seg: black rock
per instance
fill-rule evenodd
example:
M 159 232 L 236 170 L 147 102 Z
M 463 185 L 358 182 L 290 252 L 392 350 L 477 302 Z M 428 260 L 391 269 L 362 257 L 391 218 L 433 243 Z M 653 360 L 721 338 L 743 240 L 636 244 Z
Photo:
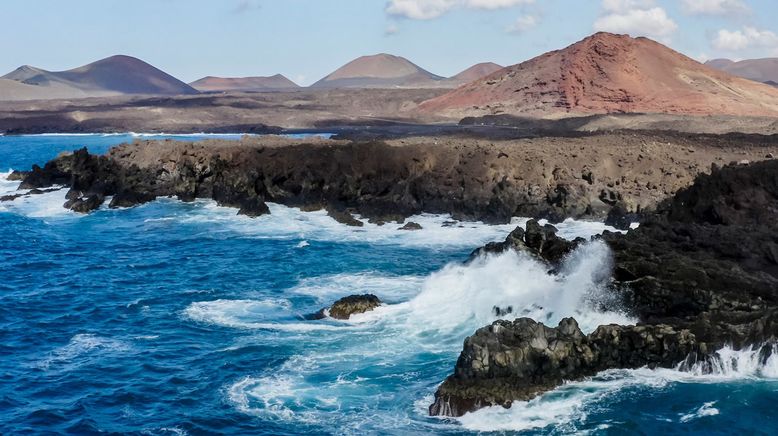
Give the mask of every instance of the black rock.
M 326 208 L 328 216 L 329 216 L 338 222 L 345 225 L 355 227 L 363 227 L 364 223 L 358 220 L 350 213 L 348 211 L 336 209 L 332 207 Z
M 99 208 L 103 204 L 105 197 L 101 195 L 97 194 L 88 195 L 88 196 L 66 201 L 64 207 L 78 213 L 88 213 Z
M 130 191 L 122 191 L 113 196 L 108 208 L 128 208 L 143 204 L 156 200 L 156 195 L 146 192 L 147 193 L 142 193 Z
M 352 295 L 341 299 L 335 302 L 329 309 L 329 316 L 336 319 L 344 320 L 349 319 L 351 315 L 358 314 L 370 311 L 374 309 L 382 304 L 379 298 L 371 294 L 366 294 L 362 295 Z

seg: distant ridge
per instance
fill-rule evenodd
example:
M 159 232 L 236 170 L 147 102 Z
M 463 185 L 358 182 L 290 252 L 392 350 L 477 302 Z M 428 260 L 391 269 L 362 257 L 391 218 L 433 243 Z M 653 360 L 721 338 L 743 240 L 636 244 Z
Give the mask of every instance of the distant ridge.
M 312 85 L 311 88 L 418 88 L 446 86 L 442 77 L 425 70 L 402 57 L 383 53 L 375 55 L 360 57 L 348 63 Z
M 231 78 L 208 76 L 191 83 L 189 85 L 201 92 L 217 92 L 240 91 L 261 91 L 284 90 L 296 89 L 300 86 L 281 74 L 277 74 L 272 76 L 261 76 L 237 78 Z
M 770 82 L 774 83 L 778 82 L 778 58 L 764 58 L 758 59 L 744 60 L 736 62 L 728 59 L 718 59 L 706 62 L 706 65 L 724 71 L 733 75 L 760 82 L 766 83 Z
M 197 94 L 196 90 L 185 83 L 145 62 L 130 56 L 116 55 L 67 71 L 53 72 L 25 65 L 2 77 L 3 78 L 17 83 L 13 86 L 7 82 L 0 83 L 0 99 L 12 94 L 16 100 L 37 99 L 46 94 L 40 90 L 51 91 L 51 98 L 74 98 L 137 94 L 158 95 L 170 95 Z M 9 91 L 12 86 L 14 91 Z
M 778 116 L 778 89 L 728 74 L 701 64 L 650 39 L 603 33 L 598 33 L 564 49 L 550 52 L 520 64 L 508 67 L 420 105 L 421 111 L 456 117 L 504 114 L 522 116 L 559 117 L 592 114 L 623 113 L 661 113 L 702 115 Z
M 502 69 L 502 66 L 492 62 L 485 62 L 474 65 L 450 78 L 450 80 L 458 82 L 462 84 L 476 80 L 494 73 Z

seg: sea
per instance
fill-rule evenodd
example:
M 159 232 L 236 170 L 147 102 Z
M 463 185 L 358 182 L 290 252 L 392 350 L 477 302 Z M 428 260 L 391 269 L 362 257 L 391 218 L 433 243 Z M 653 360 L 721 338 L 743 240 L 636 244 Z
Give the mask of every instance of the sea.
M 493 307 L 513 306 L 514 316 L 526 316 L 553 326 L 567 316 L 575 316 L 586 333 L 603 324 L 636 322 L 618 308 L 602 312 L 603 284 L 613 264 L 607 246 L 593 241 L 570 256 L 557 276 L 529 258 L 511 252 L 464 263 L 473 249 L 487 242 L 501 240 L 525 218 L 502 226 L 457 221 L 448 216 L 422 215 L 410 218 L 424 227 L 419 231 L 401 231 L 395 223 L 357 228 L 340 225 L 322 212 L 306 212 L 270 203 L 271 214 L 253 220 L 207 200 L 185 203 L 165 198 L 136 208 L 111 210 L 106 207 L 84 216 L 63 209 L 65 189 L 0 204 L 0 434 L 258 435 L 597 434 L 778 434 L 778 356 L 761 363 L 753 350 L 721 349 L 715 371 L 664 369 L 615 370 L 566 384 L 529 402 L 515 402 L 511 408 L 491 407 L 453 419 L 427 416 L 437 385 L 452 372 L 466 336 L 497 319 Z M 167 138 L 190 141 L 213 137 L 237 140 L 241 135 L 159 135 L 155 134 L 0 136 L 0 195 L 17 192 L 19 183 L 6 180 L 12 169 L 25 170 L 80 147 L 102 154 L 112 146 L 140 138 Z M 304 318 L 346 295 L 375 293 L 385 305 L 344 322 L 331 319 L 312 321 Z M 608 228 L 601 223 L 569 220 L 557 225 L 563 237 L 590 237 Z

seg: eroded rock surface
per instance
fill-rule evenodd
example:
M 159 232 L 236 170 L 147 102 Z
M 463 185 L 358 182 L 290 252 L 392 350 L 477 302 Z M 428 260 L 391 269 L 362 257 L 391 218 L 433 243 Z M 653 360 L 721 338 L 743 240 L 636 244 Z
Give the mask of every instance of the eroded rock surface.
M 776 342 L 778 338 L 778 259 L 775 248 L 778 243 L 778 160 L 715 169 L 711 175 L 701 175 L 691 187 L 683 190 L 660 206 L 658 212 L 648 215 L 640 227 L 625 234 L 606 232 L 601 238 L 612 250 L 615 264 L 610 291 L 641 322 L 636 326 L 601 326 L 588 336 L 583 334 L 573 319 L 567 319 L 554 329 L 527 319 L 500 321 L 479 330 L 466 340 L 453 374 L 439 387 L 430 414 L 456 416 L 491 405 L 509 406 L 514 400 L 528 400 L 569 380 L 578 380 L 610 368 L 663 367 L 709 361 L 711 353 L 727 345 L 742 348 Z M 504 243 L 490 245 L 494 252 L 510 249 L 527 251 L 532 239 L 553 240 L 551 230 L 538 232 L 536 224 L 528 225 L 538 236 L 529 239 L 520 228 L 513 232 Z
M 602 326 L 588 336 L 583 334 L 574 319 L 568 318 L 561 321 L 555 329 L 527 318 L 520 318 L 513 321 L 497 321 L 478 330 L 466 340 L 453 374 L 439 387 L 429 411 L 433 415 L 459 416 L 483 407 L 498 405 L 508 407 L 516 400 L 529 400 L 544 392 L 560 385 L 567 380 L 577 380 L 609 368 L 635 368 L 648 365 L 655 366 L 672 367 L 701 350 L 695 336 L 687 330 L 678 330 L 666 325 L 638 326 Z
M 335 302 L 329 309 L 329 316 L 335 319 L 347 320 L 353 315 L 368 312 L 378 307 L 382 304 L 380 299 L 374 295 L 370 294 L 365 294 L 363 295 L 353 295 L 345 297 Z
M 463 136 L 415 137 L 388 140 L 356 139 L 352 141 L 309 138 L 302 141 L 275 137 L 248 138 L 238 141 L 213 140 L 190 143 L 171 141 L 144 141 L 116 146 L 105 156 L 94 156 L 83 150 L 56 159 L 23 175 L 22 189 L 66 185 L 86 195 L 120 196 L 115 205 L 126 207 L 157 197 L 174 196 L 181 200 L 212 199 L 252 217 L 268 213 L 262 203 L 271 202 L 307 209 L 327 209 L 345 222 L 359 225 L 343 213 L 357 214 L 373 223 L 402 222 L 410 216 L 422 213 L 448 213 L 458 220 L 504 223 L 516 216 L 545 218 L 554 223 L 568 217 L 603 219 L 616 205 L 629 213 L 652 208 L 669 194 L 689 185 L 696 175 L 709 169 L 711 164 L 743 159 L 758 160 L 778 149 L 778 140 L 764 137 L 758 143 L 751 137 L 686 135 L 655 133 L 573 134 L 564 137 L 494 140 Z

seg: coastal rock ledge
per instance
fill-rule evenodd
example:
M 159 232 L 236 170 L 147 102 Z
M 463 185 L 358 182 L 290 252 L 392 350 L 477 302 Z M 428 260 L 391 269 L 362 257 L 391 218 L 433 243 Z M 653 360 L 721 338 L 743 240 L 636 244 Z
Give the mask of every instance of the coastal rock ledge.
M 584 335 L 573 318 L 563 319 L 555 329 L 527 318 L 520 318 L 512 322 L 500 320 L 478 330 L 466 340 L 453 374 L 446 379 L 435 394 L 435 400 L 428 410 L 431 415 L 457 416 L 489 406 L 509 407 L 514 400 L 529 400 L 570 380 L 577 380 L 611 368 L 672 367 L 687 359 L 693 361 L 705 357 L 707 350 L 688 330 L 677 330 L 667 325 L 637 326 L 623 326 L 613 325 L 601 326 L 588 336 Z
M 704 371 L 736 363 L 720 361 L 717 351 L 725 347 L 741 350 L 758 350 L 759 363 L 764 363 L 774 353 L 778 332 L 778 159 L 749 165 L 732 165 L 714 169 L 710 175 L 699 175 L 694 184 L 658 205 L 656 212 L 645 215 L 640 227 L 624 234 L 607 232 L 598 238 L 609 247 L 613 257 L 612 274 L 605 292 L 606 309 L 626 310 L 637 322 L 636 326 L 605 325 L 584 336 L 574 319 L 566 318 L 556 327 L 549 327 L 526 318 L 510 321 L 500 320 L 478 330 L 466 340 L 453 372 L 440 386 L 429 409 L 431 415 L 459 416 L 489 406 L 510 407 L 513 401 L 527 401 L 568 381 L 580 380 L 607 369 L 649 367 L 692 367 Z M 526 230 L 517 229 L 503 242 L 490 244 L 474 252 L 475 256 L 507 250 L 527 252 L 552 264 L 576 244 L 560 241 L 552 227 L 529 222 Z

